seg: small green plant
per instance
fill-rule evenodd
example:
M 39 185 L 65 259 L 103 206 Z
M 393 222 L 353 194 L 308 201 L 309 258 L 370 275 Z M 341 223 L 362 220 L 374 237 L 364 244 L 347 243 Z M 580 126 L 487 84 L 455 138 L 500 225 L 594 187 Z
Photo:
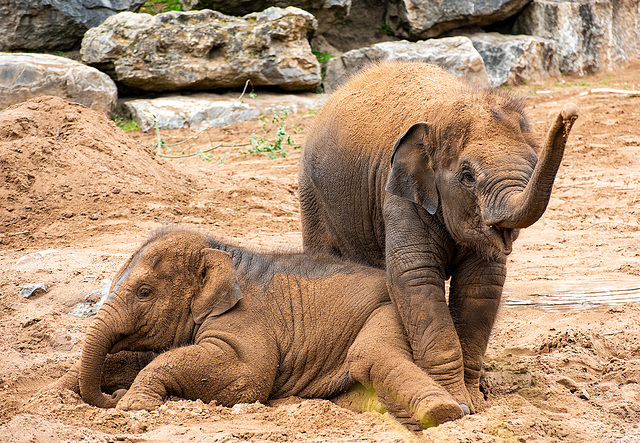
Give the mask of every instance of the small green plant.
M 258 97 L 257 93 L 253 90 L 253 85 L 250 79 L 247 79 L 244 86 L 243 90 L 240 96 L 236 99 L 232 99 L 232 101 L 236 101 L 240 103 L 245 103 L 242 99 L 246 93 L 249 86 L 251 86 L 251 92 L 247 95 L 251 98 L 256 98 Z
M 565 82 L 564 80 L 555 84 L 558 87 L 569 87 L 580 86 L 587 87 L 591 86 L 589 82 L 576 82 L 578 83 Z
M 182 7 L 179 0 L 148 0 L 140 7 L 139 12 L 153 15 L 166 12 L 173 11 L 182 11 Z
M 386 21 L 383 21 L 383 23 L 381 27 L 379 28 L 379 32 L 381 32 L 381 33 L 389 36 L 393 36 L 395 35 L 393 30 L 390 25 L 387 24 Z
M 600 83 L 606 85 L 610 83 L 615 77 L 615 75 L 611 74 L 606 74 L 604 77 L 599 80 Z
M 269 115 L 263 115 L 258 118 L 261 129 L 261 134 L 252 133 L 249 142 L 232 144 L 222 143 L 213 144 L 208 128 L 204 128 L 185 139 L 178 142 L 169 144 L 162 138 L 157 118 L 153 115 L 156 137 L 153 146 L 158 156 L 172 160 L 196 156 L 204 161 L 211 161 L 213 157 L 208 153 L 221 147 L 229 147 L 252 146 L 249 150 L 239 153 L 243 154 L 260 153 L 266 154 L 271 160 L 280 157 L 285 158 L 288 154 L 287 148 L 299 149 L 300 145 L 296 144 L 287 129 L 287 116 L 293 112 L 288 108 L 274 112 Z M 209 136 L 210 144 L 208 148 L 193 152 L 187 152 L 186 148 L 177 148 L 195 138 L 205 131 Z M 241 102 L 251 81 L 247 80 L 243 91 L 238 99 L 231 99 Z M 275 126 L 275 139 L 268 138 L 273 131 L 272 126 Z M 297 134 L 303 129 L 292 127 L 293 134 Z M 220 156 L 217 160 L 217 164 L 225 161 L 226 157 Z M 252 91 L 248 95 L 253 98 L 257 97 L 256 93 Z
M 262 133 L 260 134 L 253 133 L 250 139 L 251 147 L 249 150 L 242 152 L 242 154 L 261 153 L 266 154 L 269 159 L 284 158 L 288 155 L 287 147 L 299 150 L 300 146 L 296 144 L 291 135 L 287 132 L 286 123 L 287 117 L 292 111 L 286 107 L 284 110 L 272 113 L 270 120 L 268 115 L 263 115 L 259 117 Z M 271 140 L 267 138 L 271 130 L 267 125 L 270 124 L 276 126 L 275 140 Z M 294 134 L 300 133 L 300 128 L 293 128 Z
M 117 126 L 121 128 L 124 132 L 128 132 L 139 131 L 139 126 L 138 122 L 132 119 L 120 116 L 116 116 L 112 118 L 112 119 Z
M 316 57 L 319 63 L 321 64 L 325 63 L 335 56 L 325 52 L 321 51 L 312 51 L 312 52 Z
M 62 57 L 66 57 L 67 56 L 67 52 L 63 51 L 57 51 L 56 54 L 56 56 Z
M 218 143 L 214 145 L 210 135 L 206 128 L 200 130 L 189 137 L 176 143 L 168 144 L 160 133 L 159 123 L 156 117 L 152 116 L 154 120 L 154 124 L 156 133 L 156 139 L 153 143 L 153 146 L 158 156 L 172 160 L 186 158 L 196 156 L 202 160 L 207 161 L 212 161 L 211 154 L 207 154 L 221 147 L 232 147 L 247 146 L 252 143 L 238 143 L 234 144 Z M 180 149 L 179 153 L 174 153 L 174 149 L 187 142 L 197 137 L 205 131 L 208 136 L 209 134 L 210 145 L 208 148 L 193 152 L 187 153 L 185 148 Z M 164 153 L 166 151 L 170 152 L 170 154 Z M 221 163 L 220 158 L 218 163 Z

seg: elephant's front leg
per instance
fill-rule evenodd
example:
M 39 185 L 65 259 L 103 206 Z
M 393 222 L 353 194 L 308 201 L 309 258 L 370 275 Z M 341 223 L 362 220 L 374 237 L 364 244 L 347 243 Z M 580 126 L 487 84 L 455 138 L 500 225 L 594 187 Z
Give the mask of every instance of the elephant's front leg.
M 238 403 L 265 402 L 275 379 L 275 368 L 262 367 L 258 364 L 249 364 L 241 360 L 238 356 L 245 354 L 219 340 L 214 343 L 209 342 L 173 349 L 160 355 L 144 369 L 140 373 L 129 390 L 115 407 L 119 409 L 128 410 L 152 409 L 160 405 L 171 395 L 192 400 L 200 399 L 207 403 L 213 400 L 224 406 L 230 406 Z
M 430 227 L 421 216 L 418 207 L 412 204 L 408 209 L 402 210 L 397 209 L 386 217 L 387 232 L 386 237 L 386 256 L 387 274 L 391 298 L 397 309 L 409 340 L 415 363 L 445 388 L 461 404 L 471 407 L 471 401 L 464 382 L 464 370 L 462 350 L 445 297 L 445 265 L 453 254 L 441 245 L 446 244 L 445 233 L 435 227 Z
M 464 377 L 466 385 L 476 410 L 481 409 L 484 399 L 479 389 L 479 383 L 483 362 L 484 355 L 499 306 L 503 287 L 506 276 L 506 261 L 504 257 L 491 261 L 480 258 L 473 252 L 469 251 L 456 265 L 451 280 L 449 302 L 450 311 L 457 330 L 464 358 Z

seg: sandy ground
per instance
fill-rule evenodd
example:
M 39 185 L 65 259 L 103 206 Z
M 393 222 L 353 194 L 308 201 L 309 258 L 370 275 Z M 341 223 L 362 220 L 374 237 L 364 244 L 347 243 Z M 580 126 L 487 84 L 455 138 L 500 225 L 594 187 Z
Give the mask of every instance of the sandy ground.
M 79 358 L 84 333 L 92 319 L 70 315 L 79 305 L 98 301 L 103 287 L 138 244 L 163 223 L 181 223 L 249 245 L 296 247 L 301 244 L 296 179 L 300 150 L 289 149 L 289 156 L 271 161 L 261 154 L 241 155 L 242 147 L 211 150 L 211 162 L 195 157 L 171 160 L 154 156 L 153 133 L 124 133 L 103 117 L 87 109 L 55 99 L 36 99 L 0 112 L 0 416 L 0 442 L 112 441 L 421 441 L 640 441 L 640 97 L 611 93 L 589 94 L 592 88 L 640 89 L 640 62 L 623 70 L 588 78 L 568 78 L 515 88 L 516 92 L 530 96 L 527 108 L 532 123 L 542 136 L 562 103 L 574 101 L 582 112 L 574 128 L 547 212 L 539 222 L 522 232 L 511 256 L 504 301 L 487 353 L 483 386 L 487 399 L 487 409 L 472 416 L 417 433 L 406 430 L 386 414 L 351 412 L 326 400 L 293 398 L 266 405 L 252 404 L 230 408 L 173 398 L 156 411 L 135 413 L 99 409 L 86 404 L 72 392 L 45 390 Z M 215 142 L 244 143 L 260 126 L 253 122 L 210 130 L 180 146 L 188 152 L 206 148 Z M 304 130 L 294 138 L 302 143 L 305 127 L 314 118 L 312 112 L 289 117 L 288 122 Z M 19 292 L 22 286 L 42 282 L 46 288 L 25 299 Z M 188 137 L 190 130 L 162 131 L 168 144 Z

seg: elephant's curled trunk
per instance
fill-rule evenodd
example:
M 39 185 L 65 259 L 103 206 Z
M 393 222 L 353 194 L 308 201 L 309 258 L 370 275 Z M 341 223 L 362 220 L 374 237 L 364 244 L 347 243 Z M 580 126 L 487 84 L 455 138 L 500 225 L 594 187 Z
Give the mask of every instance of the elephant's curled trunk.
M 519 229 L 529 227 L 539 219 L 545 211 L 549 201 L 553 184 L 564 153 L 566 142 L 573 124 L 578 117 L 578 107 L 572 103 L 566 103 L 549 130 L 546 142 L 530 179 L 525 189 L 511 201 L 513 211 L 499 222 L 499 226 L 505 228 Z
M 84 345 L 81 358 L 80 370 L 78 376 L 79 387 L 81 396 L 86 403 L 103 408 L 113 408 L 117 403 L 118 399 L 103 393 L 101 389 L 101 384 L 102 368 L 107 354 L 117 340 L 115 335 L 111 332 L 113 328 L 107 326 L 104 321 L 103 316 L 99 314 L 87 334 Z

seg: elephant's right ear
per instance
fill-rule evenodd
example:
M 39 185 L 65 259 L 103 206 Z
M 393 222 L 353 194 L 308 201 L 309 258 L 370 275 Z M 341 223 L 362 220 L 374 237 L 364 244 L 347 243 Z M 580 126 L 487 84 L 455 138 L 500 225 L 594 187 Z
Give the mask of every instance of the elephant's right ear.
M 428 123 L 416 123 L 407 130 L 395 143 L 391 160 L 391 169 L 386 186 L 386 191 L 420 205 L 432 215 L 436 212 L 438 205 L 438 194 L 435 182 L 435 173 L 432 160 L 428 150 L 429 128 Z
M 199 293 L 195 295 L 191 303 L 191 307 L 192 315 L 196 324 L 201 324 L 205 318 L 222 314 L 235 306 L 238 301 L 243 297 L 238 283 L 236 279 L 232 259 L 229 253 L 215 249 L 210 248 L 206 248 L 201 251 L 202 257 L 202 262 L 201 271 L 204 279 Z

